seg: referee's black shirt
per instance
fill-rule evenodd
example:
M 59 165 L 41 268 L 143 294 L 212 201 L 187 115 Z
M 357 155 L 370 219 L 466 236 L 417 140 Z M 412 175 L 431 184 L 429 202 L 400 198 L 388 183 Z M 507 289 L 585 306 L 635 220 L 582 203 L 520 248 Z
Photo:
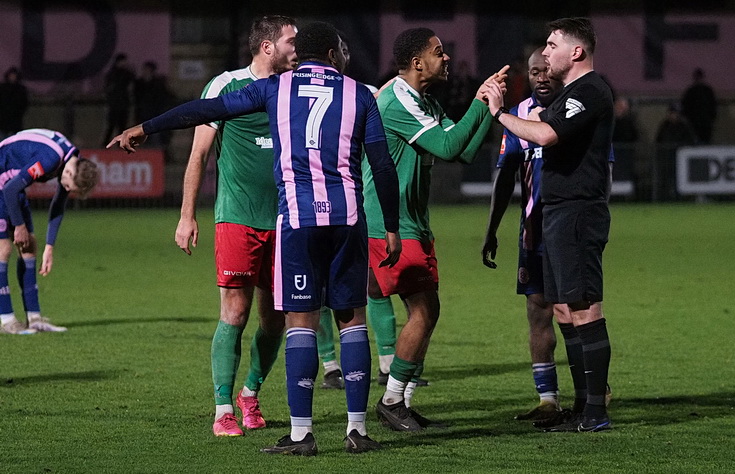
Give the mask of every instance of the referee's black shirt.
M 595 71 L 592 71 L 566 85 L 561 93 L 547 109 L 541 113 L 541 119 L 552 127 L 559 139 L 557 144 L 543 149 L 544 165 L 542 170 L 541 198 L 544 203 L 554 204 L 566 201 L 584 200 L 588 201 L 607 200 L 608 167 L 614 123 L 613 102 L 610 87 Z

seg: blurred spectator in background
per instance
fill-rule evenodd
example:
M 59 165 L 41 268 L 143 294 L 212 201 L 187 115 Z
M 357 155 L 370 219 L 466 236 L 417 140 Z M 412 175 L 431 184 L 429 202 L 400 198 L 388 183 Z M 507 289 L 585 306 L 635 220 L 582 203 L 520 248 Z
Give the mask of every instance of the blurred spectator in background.
M 20 71 L 15 67 L 11 67 L 4 73 L 4 81 L 0 85 L 0 140 L 1 140 L 24 129 L 23 122 L 23 118 L 28 106 L 28 93 L 26 88 L 21 82 L 21 78 Z
M 654 182 L 655 190 L 654 198 L 667 199 L 675 199 L 678 195 L 676 188 L 676 150 L 681 146 L 693 145 L 697 143 L 697 136 L 691 124 L 682 114 L 680 105 L 676 103 L 671 103 L 666 116 L 659 126 L 656 137 L 657 149 L 656 170 L 654 170 Z
M 713 127 L 717 112 L 717 107 L 715 95 L 713 90 L 704 80 L 704 71 L 700 68 L 696 68 L 693 73 L 693 84 L 687 88 L 682 97 L 681 103 L 683 115 L 688 119 L 695 132 L 699 142 L 703 144 L 710 144 Z
M 613 136 L 612 140 L 615 159 L 615 165 L 613 169 L 613 181 L 635 182 L 635 190 L 640 190 L 641 175 L 644 174 L 642 170 L 637 169 L 638 162 L 637 157 L 637 144 L 640 134 L 636 117 L 631 108 L 629 98 L 622 96 L 618 96 L 614 101 L 614 108 L 615 122 Z
M 141 123 L 162 113 L 174 105 L 171 94 L 166 83 L 165 78 L 157 73 L 157 63 L 150 61 L 146 61 L 143 65 L 140 75 L 135 79 L 133 92 L 134 98 L 134 111 L 136 123 Z M 167 132 L 160 134 L 156 134 L 149 139 L 155 139 L 150 143 L 156 146 L 167 146 L 170 140 L 171 133 Z
M 120 53 L 115 56 L 114 64 L 106 74 L 104 80 L 105 93 L 108 109 L 107 128 L 102 143 L 102 147 L 106 146 L 115 134 L 120 133 L 128 127 L 131 101 L 130 95 L 132 85 L 135 79 L 135 75 L 128 63 L 127 54 Z
M 466 61 L 460 61 L 456 72 L 451 75 L 448 82 L 448 87 L 445 108 L 447 115 L 455 122 L 460 120 L 469 107 L 481 82 L 471 74 L 469 63 Z
M 639 135 L 637 120 L 631 109 L 629 100 L 625 97 L 621 96 L 615 100 L 614 105 L 615 123 L 613 135 L 613 143 L 634 143 L 638 141 Z
M 505 95 L 504 102 L 509 107 L 515 106 L 532 94 L 528 84 L 528 71 L 527 62 L 524 57 L 520 56 L 511 63 L 506 82 L 507 86 L 507 91 Z

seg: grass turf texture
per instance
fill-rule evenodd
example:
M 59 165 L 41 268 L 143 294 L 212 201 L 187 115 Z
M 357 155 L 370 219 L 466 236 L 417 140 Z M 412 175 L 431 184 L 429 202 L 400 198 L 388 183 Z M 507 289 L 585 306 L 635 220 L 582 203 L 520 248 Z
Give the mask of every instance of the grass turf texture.
M 200 212 L 200 245 L 189 258 L 173 242 L 177 210 L 101 211 L 69 211 L 58 242 L 52 274 L 39 280 L 42 310 L 53 322 L 70 327 L 67 333 L 0 337 L 0 471 L 5 472 L 346 472 L 490 472 L 494 471 L 549 472 L 617 471 L 622 472 L 730 472 L 735 464 L 732 435 L 735 431 L 735 368 L 732 345 L 735 328 L 731 299 L 735 262 L 731 204 L 661 206 L 613 204 L 612 232 L 605 255 L 606 305 L 613 355 L 610 378 L 615 397 L 610 408 L 615 430 L 596 434 L 543 434 L 512 417 L 537 402 L 530 371 L 524 298 L 515 294 L 517 207 L 511 206 L 501 229 L 497 271 L 481 265 L 480 252 L 487 214 L 486 206 L 434 207 L 432 215 L 441 275 L 442 316 L 434 335 L 424 374 L 432 386 L 418 390 L 413 405 L 423 414 L 452 424 L 448 430 L 429 430 L 416 434 L 394 433 L 378 425 L 373 407 L 383 390 L 373 383 L 368 414 L 370 435 L 384 444 L 384 451 L 355 456 L 344 453 L 345 404 L 343 391 L 315 389 L 314 422 L 320 454 L 311 460 L 258 453 L 289 430 L 282 354 L 260 395 L 268 426 L 239 438 L 215 439 L 211 433 L 213 409 L 209 353 L 218 314 L 218 292 L 214 283 L 211 213 Z M 570 405 L 572 388 L 560 337 L 557 353 L 563 404 Z M 10 272 L 16 312 L 22 311 L 15 276 Z M 39 236 L 45 227 L 43 213 L 36 213 Z M 255 326 L 253 317 L 243 340 L 249 341 Z M 403 310 L 395 299 L 398 321 L 406 320 Z M 245 379 L 246 355 L 237 385 Z

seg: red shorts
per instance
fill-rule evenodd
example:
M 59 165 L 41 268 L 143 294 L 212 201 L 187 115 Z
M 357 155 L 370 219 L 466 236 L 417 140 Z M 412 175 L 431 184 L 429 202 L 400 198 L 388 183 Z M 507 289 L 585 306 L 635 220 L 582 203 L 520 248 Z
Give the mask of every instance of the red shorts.
M 369 243 L 370 267 L 373 271 L 383 295 L 388 296 L 393 294 L 408 295 L 430 290 L 438 290 L 438 277 L 437 260 L 435 254 L 433 241 L 424 243 L 414 239 L 402 239 L 402 251 L 399 261 L 392 268 L 388 266 L 379 267 L 380 262 L 386 258 L 386 244 L 384 239 L 370 238 Z
M 215 259 L 217 274 L 217 286 L 231 288 L 252 287 L 256 286 L 269 291 L 273 290 L 273 272 L 275 241 L 275 230 L 258 230 L 244 225 L 229 223 L 217 223 L 215 227 Z

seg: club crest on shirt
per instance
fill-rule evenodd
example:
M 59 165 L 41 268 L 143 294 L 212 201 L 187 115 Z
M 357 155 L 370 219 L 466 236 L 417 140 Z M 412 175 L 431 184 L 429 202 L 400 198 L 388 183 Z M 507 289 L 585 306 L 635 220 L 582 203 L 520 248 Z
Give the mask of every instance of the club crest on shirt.
M 581 112 L 586 110 L 582 103 L 572 98 L 568 98 L 565 103 L 566 113 L 565 117 L 568 119 Z

